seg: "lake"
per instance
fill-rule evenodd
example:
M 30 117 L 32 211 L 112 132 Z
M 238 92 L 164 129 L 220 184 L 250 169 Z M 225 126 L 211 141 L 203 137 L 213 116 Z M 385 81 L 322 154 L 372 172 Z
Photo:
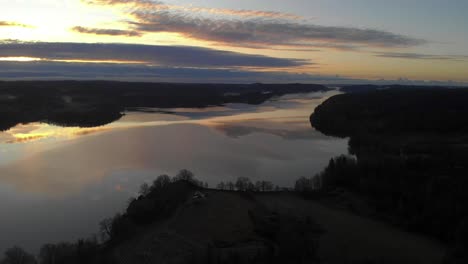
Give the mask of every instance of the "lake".
M 222 181 L 233 181 L 240 176 L 249 177 L 252 181 L 267 180 L 282 187 L 292 187 L 296 179 L 303 176 L 310 177 L 324 169 L 330 158 L 347 153 L 347 140 L 325 136 L 311 127 L 309 117 L 317 105 L 338 92 L 331 91 L 307 94 L 283 96 L 259 105 L 231 104 L 224 106 L 192 109 L 129 109 L 119 121 L 100 127 L 93 128 L 61 127 L 40 123 L 22 124 L 0 134 L 0 224 L 0 251 L 15 244 L 36 253 L 42 244 L 50 242 L 71 241 L 97 233 L 99 221 L 124 209 L 130 197 L 135 197 L 140 185 L 145 182 L 149 183 L 160 174 L 174 175 L 181 169 L 187 169 L 193 172 L 198 179 L 208 183 L 212 187 Z

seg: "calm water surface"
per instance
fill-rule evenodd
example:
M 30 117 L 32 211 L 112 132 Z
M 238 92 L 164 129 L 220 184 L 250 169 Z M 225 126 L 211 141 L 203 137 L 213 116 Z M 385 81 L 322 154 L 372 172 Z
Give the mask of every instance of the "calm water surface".
M 5 132 L 0 132 L 0 243 L 0 251 L 15 244 L 36 253 L 41 245 L 48 242 L 70 241 L 97 233 L 99 221 L 125 208 L 127 199 L 136 195 L 139 186 L 144 182 L 150 182 L 159 174 L 175 175 L 178 170 L 185 168 L 194 172 L 197 178 L 214 186 L 221 181 L 235 180 L 238 176 L 246 176 L 254 180 L 269 180 L 280 186 L 291 187 L 296 179 L 302 176 L 310 177 L 324 168 L 330 158 L 347 152 L 347 140 L 327 137 L 311 128 L 309 118 L 315 107 L 337 92 L 329 92 L 304 95 L 290 95 L 273 100 L 258 106 L 236 104 L 202 109 L 171 109 L 167 114 L 150 109 L 128 112 L 119 122 L 96 128 L 65 128 L 39 123 L 19 125 Z

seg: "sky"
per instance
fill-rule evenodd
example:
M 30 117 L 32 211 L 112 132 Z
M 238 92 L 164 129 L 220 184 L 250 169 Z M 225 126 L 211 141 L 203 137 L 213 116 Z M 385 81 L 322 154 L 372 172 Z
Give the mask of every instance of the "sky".
M 215 0 L 163 0 L 0 0 L 0 80 L 19 79 L 101 79 L 190 82 L 266 82 L 357 83 L 367 82 L 382 83 L 464 84 L 468 82 L 468 1 L 464 0 L 352 0 Z

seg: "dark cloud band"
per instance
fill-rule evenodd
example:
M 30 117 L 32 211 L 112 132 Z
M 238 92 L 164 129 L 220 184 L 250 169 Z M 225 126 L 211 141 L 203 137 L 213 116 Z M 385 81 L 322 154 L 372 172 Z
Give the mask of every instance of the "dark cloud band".
M 39 58 L 45 60 L 54 60 L 107 61 L 140 62 L 147 64 L 174 67 L 217 68 L 240 68 L 244 67 L 261 68 L 278 68 L 303 66 L 312 64 L 308 61 L 297 59 L 287 59 L 245 54 L 204 48 L 185 46 L 161 46 L 153 45 L 98 43 L 93 44 L 85 43 L 60 43 L 38 42 L 16 42 L 8 41 L 0 44 L 0 57 L 28 57 Z
M 62 80 L 66 79 L 81 80 L 110 80 L 133 81 L 164 82 L 176 82 L 180 83 L 184 82 L 197 83 L 252 83 L 256 82 L 273 83 L 305 83 L 342 84 L 357 84 L 368 83 L 384 85 L 393 84 L 428 85 L 466 86 L 466 83 L 446 82 L 434 82 L 411 80 L 404 79 L 398 80 L 370 80 L 347 78 L 347 77 L 292 73 L 276 72 L 262 72 L 243 70 L 215 69 L 188 68 L 186 67 L 169 67 L 138 65 L 91 63 L 70 63 L 48 62 L 0 62 L 0 79 L 9 80 Z
M 412 53 L 406 53 L 390 52 L 387 52 L 383 53 L 376 53 L 375 56 L 379 57 L 388 58 L 401 59 L 422 60 L 434 60 L 455 61 L 466 61 L 468 60 L 468 56 L 466 55 L 436 55 L 432 54 Z

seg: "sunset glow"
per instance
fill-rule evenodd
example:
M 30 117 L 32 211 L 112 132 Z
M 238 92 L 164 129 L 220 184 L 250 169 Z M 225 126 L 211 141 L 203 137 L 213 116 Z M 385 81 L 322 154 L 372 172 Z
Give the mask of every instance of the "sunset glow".
M 38 58 L 24 57 L 0 57 L 0 61 L 9 61 L 24 62 L 39 61 L 42 59 Z
M 409 15 L 397 2 L 379 4 L 361 0 L 351 8 L 339 1 L 309 1 L 297 0 L 272 6 L 266 0 L 248 1 L 219 1 L 208 4 L 204 1 L 153 1 L 133 0 L 129 1 L 85 0 L 0 1 L 2 8 L 0 15 L 0 62 L 19 71 L 25 66 L 7 64 L 13 62 L 42 62 L 33 69 L 47 70 L 50 63 L 63 63 L 66 68 L 78 63 L 109 64 L 142 64 L 174 69 L 189 67 L 227 70 L 238 69 L 254 74 L 251 81 L 272 81 L 284 79 L 306 82 L 346 82 L 351 79 L 379 80 L 384 79 L 397 80 L 401 79 L 468 82 L 468 33 L 462 25 L 467 24 L 466 17 L 460 12 L 467 4 L 450 2 L 443 7 L 453 11 L 450 15 L 440 14 L 443 18 L 440 23 L 426 19 L 434 16 L 442 2 L 432 1 L 421 6 L 413 3 L 407 5 L 415 11 Z M 162 46 L 173 47 L 185 46 L 206 49 L 213 53 L 220 51 L 232 52 L 231 58 L 238 55 L 262 56 L 296 62 L 283 65 L 225 65 L 199 57 L 203 65 L 186 65 L 181 58 L 168 64 L 145 60 L 135 54 L 151 46 Z M 53 54 L 55 47 L 61 43 L 82 43 L 103 45 L 126 44 L 134 45 L 125 58 L 117 56 L 119 51 L 100 56 L 96 56 L 96 46 Z M 392 19 L 384 17 L 375 18 L 383 10 L 394 10 Z M 192 50 L 189 55 L 180 57 L 198 57 L 197 50 Z M 4 72 L 0 77 L 10 79 L 15 77 Z M 153 81 L 159 81 L 160 74 L 155 74 Z M 56 72 L 56 78 L 60 78 L 60 72 Z M 169 75 L 162 80 L 173 78 Z M 160 56 L 170 56 L 168 52 Z M 265 72 L 275 72 L 271 76 Z M 213 64 L 207 68 L 207 62 Z M 152 51 L 147 55 L 157 54 Z

